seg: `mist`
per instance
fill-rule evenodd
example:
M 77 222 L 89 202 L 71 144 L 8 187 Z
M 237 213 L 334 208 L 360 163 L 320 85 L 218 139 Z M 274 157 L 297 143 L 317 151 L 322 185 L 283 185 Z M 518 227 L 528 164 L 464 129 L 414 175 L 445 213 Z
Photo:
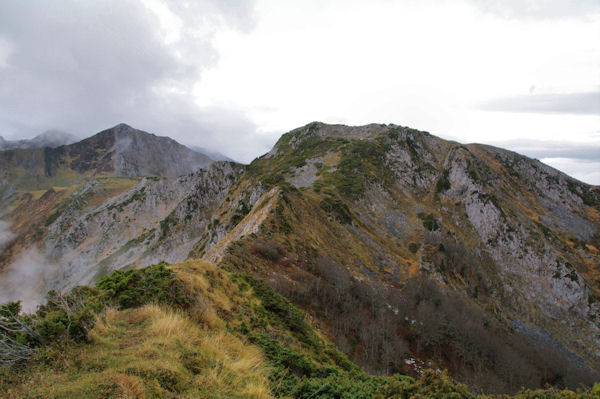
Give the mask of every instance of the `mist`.
M 29 313 L 35 311 L 38 305 L 42 303 L 57 272 L 56 265 L 49 263 L 37 248 L 33 247 L 28 249 L 22 254 L 2 272 L 0 280 L 0 303 L 20 300 L 22 305 L 22 310 Z M 6 245 L 15 235 L 9 230 L 10 224 L 4 221 L 0 221 L 0 257 Z
M 0 220 L 0 254 L 1 256 L 6 246 L 14 236 L 14 235 L 10 230 L 10 225 L 8 222 Z

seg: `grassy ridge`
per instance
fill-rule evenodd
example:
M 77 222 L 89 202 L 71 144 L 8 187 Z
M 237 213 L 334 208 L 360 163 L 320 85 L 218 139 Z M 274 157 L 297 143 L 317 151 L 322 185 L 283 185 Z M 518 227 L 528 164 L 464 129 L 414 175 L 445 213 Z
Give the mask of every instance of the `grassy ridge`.
M 372 398 L 475 398 L 464 385 L 457 384 L 445 373 L 425 371 L 419 380 L 404 376 L 378 377 L 366 373 L 353 364 L 309 324 L 302 312 L 259 280 L 246 275 L 229 273 L 205 262 L 191 260 L 171 267 L 162 264 L 135 271 L 116 272 L 102 279 L 95 288 L 80 288 L 72 294 L 85 299 L 77 314 L 69 314 L 56 295 L 34 316 L 24 316 L 45 338 L 34 346 L 37 352 L 30 360 L 0 369 L 0 396 L 8 398 L 33 397 L 56 398 L 135 398 L 186 397 L 219 398 Z M 583 398 L 600 393 L 600 385 L 591 392 L 526 391 L 516 398 Z M 93 325 L 79 330 L 80 334 L 73 334 L 70 327 L 94 314 Z
M 272 398 L 268 384 L 268 369 L 260 352 L 256 347 L 246 345 L 238 338 L 224 332 L 207 330 L 191 320 L 182 312 L 154 304 L 148 304 L 134 309 L 118 310 L 112 307 L 104 310 L 99 316 L 95 326 L 89 333 L 89 344 L 66 344 L 51 346 L 40 352 L 26 367 L 27 380 L 20 382 L 16 374 L 7 373 L 3 375 L 0 391 L 3 397 L 92 398 L 134 397 L 141 398 L 184 397 L 223 398 Z

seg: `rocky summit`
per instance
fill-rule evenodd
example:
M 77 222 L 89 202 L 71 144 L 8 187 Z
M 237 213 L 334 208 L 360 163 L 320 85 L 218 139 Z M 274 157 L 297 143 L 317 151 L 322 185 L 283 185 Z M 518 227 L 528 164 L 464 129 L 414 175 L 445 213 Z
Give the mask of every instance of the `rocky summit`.
M 396 125 L 342 126 L 315 122 L 284 134 L 271 151 L 247 165 L 212 159 L 172 141 L 121 124 L 79 142 L 62 146 L 0 150 L 0 270 L 0 300 L 19 300 L 32 313 L 48 291 L 65 293 L 81 284 L 95 285 L 103 302 L 115 298 L 120 313 L 103 313 L 88 327 L 95 339 L 90 345 L 102 345 L 117 326 L 129 323 L 132 334 L 144 335 L 137 324 L 170 317 L 166 308 L 141 308 L 131 305 L 143 290 L 118 300 L 121 287 L 133 287 L 134 280 L 114 281 L 167 264 L 186 288 L 189 301 L 178 302 L 176 283 L 170 282 L 168 306 L 183 306 L 191 320 L 234 335 L 233 339 L 252 344 L 281 379 L 262 370 L 267 396 L 318 397 L 329 386 L 364 393 L 353 396 L 331 393 L 330 397 L 394 397 L 417 387 L 452 386 L 459 398 L 480 393 L 515 393 L 522 389 L 548 388 L 544 395 L 569 387 L 586 396 L 600 373 L 600 188 L 582 183 L 538 161 L 507 150 L 479 144 L 464 144 L 443 140 L 428 133 Z M 160 392 L 182 392 L 190 386 L 157 376 Z M 206 357 L 186 369 L 201 373 L 213 361 Z M 152 382 L 150 371 L 127 372 L 116 371 Z M 48 316 L 50 301 L 36 310 L 41 324 Z M 173 347 L 170 355 L 184 363 L 186 358 Z M 234 370 L 231 359 L 222 354 L 221 364 Z M 176 321 L 197 335 L 191 321 Z M 155 278 L 156 274 L 139 274 L 136 279 Z M 200 343 L 186 353 L 203 351 Z

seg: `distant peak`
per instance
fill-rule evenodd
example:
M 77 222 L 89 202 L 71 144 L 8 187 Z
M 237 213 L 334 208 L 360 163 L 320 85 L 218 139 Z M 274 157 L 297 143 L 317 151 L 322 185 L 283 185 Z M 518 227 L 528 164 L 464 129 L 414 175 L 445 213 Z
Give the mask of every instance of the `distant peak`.
M 129 125 L 125 123 L 120 123 L 118 124 L 111 129 L 120 130 L 136 130 L 136 129 Z

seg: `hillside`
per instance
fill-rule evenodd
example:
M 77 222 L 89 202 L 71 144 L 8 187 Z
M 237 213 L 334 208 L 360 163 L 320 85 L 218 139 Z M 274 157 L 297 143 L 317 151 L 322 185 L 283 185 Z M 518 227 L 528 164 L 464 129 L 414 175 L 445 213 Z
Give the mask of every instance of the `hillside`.
M 238 185 L 238 197 L 249 198 L 257 186 L 265 190 L 279 190 L 272 215 L 255 234 L 232 246 L 222 258 L 208 250 L 204 257 L 241 270 L 250 267 L 284 295 L 311 312 L 332 338 L 352 359 L 373 372 L 388 373 L 405 367 L 395 354 L 403 351 L 457 372 L 462 380 L 486 390 L 511 391 L 522 385 L 569 384 L 597 379 L 600 354 L 598 327 L 598 191 L 543 164 L 511 152 L 487 146 L 452 143 L 419 131 L 395 126 L 372 125 L 361 127 L 332 126 L 315 123 L 285 134 L 270 153 L 252 163 Z
M 1 280 L 19 288 L 12 296 L 32 291 L 31 306 L 39 300 L 40 290 L 94 282 L 116 269 L 146 266 L 163 260 L 172 263 L 202 259 L 220 270 L 261 279 L 307 314 L 308 325 L 368 372 L 377 375 L 407 374 L 418 378 L 424 368 L 448 369 L 452 377 L 481 393 L 517 392 L 521 388 L 589 386 L 599 379 L 600 353 L 599 297 L 600 293 L 600 191 L 532 159 L 491 146 L 450 142 L 413 129 L 392 125 L 343 126 L 313 123 L 283 135 L 272 150 L 246 167 L 231 162 L 215 162 L 210 168 L 179 177 L 130 177 L 133 161 L 115 169 L 101 157 L 88 157 L 91 148 L 113 148 L 111 134 L 100 133 L 87 144 L 69 148 L 69 163 L 51 162 L 64 180 L 84 174 L 89 178 L 76 184 L 31 189 L 19 179 L 19 195 L 5 217 L 11 237 L 2 255 L 0 293 L 7 294 Z M 44 281 L 28 281 L 22 261 L 33 249 L 44 260 L 34 274 Z M 12 174 L 5 181 L 15 182 Z
M 202 261 L 189 261 L 168 268 L 163 264 L 135 271 L 118 272 L 101 279 L 95 288 L 81 287 L 68 296 L 52 294 L 48 302 L 31 317 L 19 316 L 14 303 L 1 307 L 2 322 L 28 326 L 29 330 L 11 335 L 28 344 L 12 345 L 21 352 L 34 351 L 20 369 L 0 366 L 0 394 L 6 398 L 29 397 L 60 398 L 132 398 L 191 397 L 214 398 L 383 398 L 426 397 L 495 398 L 472 395 L 464 385 L 455 383 L 446 373 L 426 369 L 418 380 L 407 376 L 377 377 L 365 373 L 355 366 L 317 331 L 308 324 L 302 312 L 262 283 L 247 275 L 228 272 Z M 582 398 L 599 393 L 600 386 L 595 386 L 593 391 L 525 390 L 514 398 Z
M 74 144 L 55 148 L 19 149 L 0 152 L 1 175 L 0 180 L 0 213 L 7 220 L 0 225 L 0 246 L 3 250 L 0 265 L 5 277 L 0 281 L 0 299 L 9 299 L 19 294 L 28 309 L 32 309 L 49 289 L 63 289 L 94 280 L 111 270 L 135 266 L 145 266 L 162 260 L 181 261 L 187 257 L 197 230 L 203 231 L 206 224 L 205 215 L 211 213 L 240 169 L 236 164 L 223 162 L 215 163 L 205 155 L 193 151 L 166 137 L 159 137 L 121 124 Z M 181 235 L 161 233 L 160 222 L 173 212 L 186 213 L 186 221 L 195 227 Z M 148 244 L 141 250 L 133 248 L 140 243 Z

